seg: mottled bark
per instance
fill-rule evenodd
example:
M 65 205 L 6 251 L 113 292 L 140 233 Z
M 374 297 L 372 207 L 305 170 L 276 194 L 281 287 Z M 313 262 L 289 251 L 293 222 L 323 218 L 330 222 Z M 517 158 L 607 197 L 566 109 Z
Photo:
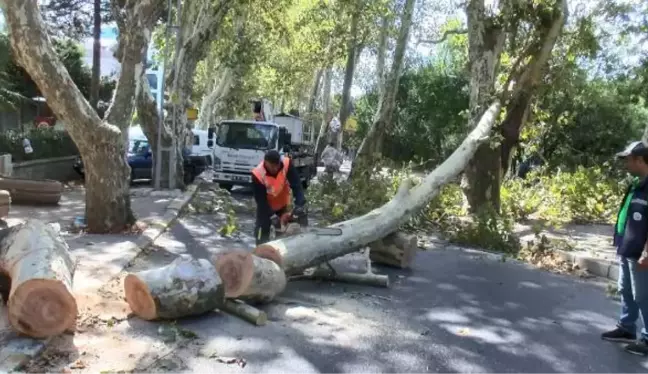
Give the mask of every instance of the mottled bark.
M 494 85 L 502 51 L 505 39 L 505 34 L 500 24 L 486 14 L 484 0 L 471 0 L 467 9 L 469 36 L 469 63 L 471 75 L 469 102 L 470 119 L 469 126 L 473 127 L 486 109 L 489 101 L 493 99 L 495 89 Z M 499 150 L 488 143 L 484 143 L 479 148 L 465 170 L 462 182 L 463 193 L 472 213 L 489 208 L 499 211 L 500 203 L 500 184 L 501 176 Z
M 92 107 L 96 109 L 99 97 L 100 79 L 100 70 L 101 64 L 100 60 L 101 54 L 101 0 L 94 0 L 93 15 L 94 19 L 93 32 L 93 42 L 92 65 L 92 71 L 90 91 L 90 103 Z
M 313 113 L 315 112 L 317 99 L 324 71 L 323 69 L 319 69 L 316 73 L 312 90 L 309 99 L 307 111 L 308 117 L 310 123 L 311 129 L 309 133 L 310 134 L 309 141 L 310 144 L 313 145 L 315 140 L 315 124 L 313 121 Z
M 349 40 L 347 48 L 347 59 L 345 69 L 345 73 L 342 92 L 341 105 L 339 113 L 339 117 L 341 125 L 338 136 L 337 143 L 338 150 L 341 150 L 344 126 L 350 114 L 351 107 L 350 98 L 350 93 L 353 82 L 354 72 L 355 72 L 358 43 L 358 26 L 360 15 L 360 9 L 358 9 L 352 14 L 350 32 L 351 37 Z
M 381 152 L 382 145 L 384 134 L 388 132 L 392 125 L 392 118 L 396 102 L 396 97 L 403 64 L 404 57 L 408 42 L 412 21 L 413 12 L 416 0 L 406 0 L 401 18 L 401 25 L 398 37 L 393 61 L 390 73 L 386 80 L 384 92 L 380 99 L 376 113 L 371 127 L 362 142 L 357 152 L 357 156 L 353 166 L 352 175 L 356 175 L 357 168 L 364 169 L 373 163 L 375 155 Z
M 387 47 L 388 36 L 389 20 L 388 16 L 384 15 L 381 21 L 381 27 L 379 35 L 379 40 L 377 52 L 377 58 L 376 71 L 378 91 L 379 97 L 382 97 L 384 95 L 385 83 L 385 58 Z
M 233 82 L 234 75 L 232 69 L 228 67 L 223 67 L 217 74 L 213 81 L 208 94 L 203 97 L 197 123 L 197 127 L 204 129 L 216 124 L 216 118 L 223 109 L 224 101 L 231 89 Z
M 86 217 L 89 231 L 99 233 L 121 231 L 134 222 L 130 204 L 128 175 L 131 173 L 125 158 L 125 146 L 119 128 L 101 120 L 90 104 L 85 99 L 56 55 L 44 25 L 38 6 L 37 0 L 20 1 L 16 0 L 3 0 L 4 11 L 9 31 L 12 48 L 18 61 L 30 75 L 48 101 L 48 105 L 59 119 L 66 124 L 66 129 L 77 146 L 85 163 L 86 175 Z
M 117 126 L 124 131 L 129 127 L 135 108 L 135 99 L 141 86 L 141 78 L 145 71 L 144 64 L 153 26 L 160 15 L 163 8 L 163 0 L 131 0 L 125 1 L 111 0 L 111 8 L 119 28 L 119 44 L 115 56 L 120 62 L 120 72 L 111 105 L 105 115 L 106 121 Z
M 163 146 L 167 140 L 177 139 L 174 152 L 162 152 L 162 160 L 154 159 L 154 171 L 158 162 L 162 163 L 162 175 L 153 177 L 160 178 L 161 186 L 168 187 L 169 178 L 164 178 L 169 169 L 167 166 L 175 159 L 176 170 L 175 181 L 175 187 L 184 188 L 183 163 L 183 156 L 182 151 L 185 146 L 188 132 L 186 111 L 190 104 L 190 98 L 193 87 L 193 78 L 198 62 L 205 58 L 211 41 L 217 39 L 220 26 L 223 19 L 227 14 L 234 3 L 234 0 L 222 0 L 215 2 L 208 0 L 185 2 L 182 8 L 179 22 L 180 26 L 176 40 L 176 48 L 170 68 L 166 77 L 166 92 L 170 100 L 164 119 L 166 130 L 170 132 L 171 138 L 167 139 L 163 138 Z M 152 124 L 155 120 L 141 118 L 151 112 L 145 107 L 149 105 L 150 95 L 138 95 L 138 112 L 142 121 L 147 123 L 147 137 L 154 132 Z M 149 139 L 150 143 L 156 147 L 157 137 Z
M 326 139 L 324 138 L 327 130 L 330 119 L 331 82 L 332 78 L 332 71 L 330 67 L 325 69 L 323 91 L 322 96 L 323 110 L 322 108 L 323 117 L 318 136 L 315 145 L 315 156 L 317 160 L 318 160 L 326 144 Z
M 529 109 L 545 68 L 568 15 L 567 0 L 558 0 L 555 4 L 554 18 L 545 29 L 538 31 L 540 43 L 532 54 L 529 62 L 520 73 L 507 106 L 506 116 L 501 126 L 502 143 L 500 147 L 502 175 L 506 175 L 509 167 L 511 155 L 519 142 L 520 132 L 528 117 Z M 520 56 L 519 61 L 526 56 Z M 513 71 L 512 75 L 518 72 Z

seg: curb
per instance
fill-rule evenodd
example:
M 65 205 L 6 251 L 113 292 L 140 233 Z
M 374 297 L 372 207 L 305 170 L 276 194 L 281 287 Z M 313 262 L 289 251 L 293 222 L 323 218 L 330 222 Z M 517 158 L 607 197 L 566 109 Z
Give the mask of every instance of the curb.
M 558 251 L 561 258 L 568 263 L 574 264 L 594 275 L 614 281 L 618 281 L 619 267 L 617 263 L 612 261 L 595 259 L 582 254 L 576 254 L 564 251 Z
M 172 199 L 161 218 L 150 223 L 148 228 L 137 237 L 132 243 L 132 251 L 128 251 L 133 255 L 125 263 L 124 268 L 143 250 L 152 245 L 154 241 L 164 233 L 176 220 L 182 211 L 191 201 L 194 197 L 198 189 L 198 184 L 191 184 L 187 188 L 181 195 Z M 17 336 L 16 338 L 8 339 L 0 351 L 0 373 L 8 373 L 17 371 L 30 360 L 40 355 L 45 349 L 52 338 L 41 340 Z
M 147 248 L 166 230 L 173 224 L 178 217 L 180 213 L 189 203 L 194 197 L 198 188 L 198 184 L 192 184 L 187 187 L 183 194 L 175 198 L 170 202 L 161 218 L 149 223 L 149 227 L 133 242 L 138 249 L 138 252 Z

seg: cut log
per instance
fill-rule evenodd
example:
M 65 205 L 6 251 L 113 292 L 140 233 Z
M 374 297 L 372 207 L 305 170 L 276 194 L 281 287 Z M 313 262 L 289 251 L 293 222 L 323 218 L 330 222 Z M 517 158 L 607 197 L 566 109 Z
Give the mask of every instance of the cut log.
M 311 274 L 294 276 L 290 277 L 290 281 L 303 280 L 317 280 L 346 283 L 389 288 L 389 276 L 377 274 L 371 272 L 363 273 L 339 272 L 332 272 L 319 269 Z
M 58 204 L 63 191 L 63 185 L 61 182 L 52 180 L 35 180 L 23 178 L 11 177 L 0 177 L 0 189 L 7 190 L 11 194 L 12 202 L 15 204 L 52 205 Z
M 370 249 L 370 257 L 371 261 L 381 264 L 397 267 L 402 269 L 409 268 L 414 257 L 417 251 L 417 239 L 415 235 L 408 234 L 400 232 L 395 232 L 380 240 L 374 242 L 369 245 Z
M 356 251 L 396 230 L 410 219 L 412 215 L 424 208 L 433 197 L 437 195 L 443 186 L 456 178 L 465 168 L 479 146 L 487 137 L 500 111 L 500 104 L 497 100 L 484 114 L 475 128 L 452 155 L 425 177 L 420 184 L 410 189 L 411 184 L 406 181 L 402 183 L 393 199 L 384 205 L 362 216 L 329 226 L 341 230 L 339 235 L 324 235 L 315 230 L 265 243 L 254 250 L 255 255 L 273 260 L 282 267 L 288 275 L 298 274 L 321 263 Z
M 286 283 L 286 276 L 282 269 L 273 261 L 253 255 L 247 252 L 229 252 L 231 253 L 221 254 L 214 256 L 214 260 L 215 266 L 223 281 L 225 288 L 225 295 L 229 298 L 239 298 L 249 302 L 258 303 L 265 303 L 269 302 L 285 289 Z
M 76 302 L 72 292 L 72 282 L 75 266 L 75 262 L 66 243 L 62 238 L 56 225 L 50 225 L 38 220 L 27 220 L 24 224 L 5 229 L 0 235 L 0 269 L 11 281 L 7 306 L 9 321 L 14 329 L 23 334 L 36 338 L 44 338 L 53 336 L 74 328 L 78 311 Z
M 267 322 L 267 314 L 264 312 L 239 300 L 226 300 L 224 304 L 219 308 L 223 311 L 229 313 L 258 326 L 264 326 Z
M 224 287 L 220 278 L 214 267 L 207 259 L 194 259 L 188 255 L 182 255 L 166 266 L 127 275 L 124 281 L 124 288 L 126 300 L 134 313 L 141 318 L 146 320 L 163 319 L 171 319 L 202 314 L 218 308 L 225 302 Z

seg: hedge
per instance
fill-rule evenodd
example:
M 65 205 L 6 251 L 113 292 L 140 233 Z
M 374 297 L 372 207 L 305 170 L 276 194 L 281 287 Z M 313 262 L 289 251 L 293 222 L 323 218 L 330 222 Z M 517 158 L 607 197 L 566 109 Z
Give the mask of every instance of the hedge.
M 69 156 L 78 155 L 78 149 L 67 132 L 48 128 L 38 128 L 23 132 L 10 130 L 0 134 L 0 154 L 10 153 L 12 156 L 12 161 L 17 162 L 40 159 Z M 26 138 L 30 140 L 33 151 L 31 154 L 25 154 L 22 141 Z

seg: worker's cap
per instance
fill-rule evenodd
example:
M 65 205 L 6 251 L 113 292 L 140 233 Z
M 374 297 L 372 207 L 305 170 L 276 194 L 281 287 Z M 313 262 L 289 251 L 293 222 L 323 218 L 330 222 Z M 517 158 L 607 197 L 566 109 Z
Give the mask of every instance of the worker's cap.
M 630 156 L 630 155 L 635 156 L 641 156 L 648 155 L 648 148 L 644 142 L 640 141 L 634 141 L 627 146 L 623 151 L 616 153 L 616 157 L 620 158 L 624 158 Z

